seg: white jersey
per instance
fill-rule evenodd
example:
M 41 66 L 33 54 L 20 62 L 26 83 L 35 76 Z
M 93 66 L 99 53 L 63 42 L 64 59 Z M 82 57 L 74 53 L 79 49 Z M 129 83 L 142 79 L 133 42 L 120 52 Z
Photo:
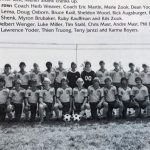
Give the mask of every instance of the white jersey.
M 61 80 L 62 78 L 67 76 L 67 71 L 64 69 L 61 70 L 61 72 L 59 68 L 56 68 L 55 73 L 56 71 L 56 82 L 61 83 Z
M 41 86 L 42 84 L 42 80 L 41 82 L 42 77 L 42 73 L 40 71 L 36 72 L 33 70 L 30 72 L 30 78 L 31 80 L 34 79 L 37 81 L 37 86 Z
M 103 96 L 103 93 L 100 87 L 96 89 L 92 86 L 89 86 L 88 88 L 89 102 L 92 102 L 90 103 L 95 102 L 99 102 Z
M 131 93 L 131 89 L 132 88 L 128 87 L 125 89 L 121 87 L 119 87 L 118 90 L 118 95 L 121 96 L 121 100 L 124 101 L 129 101 L 130 99 Z
M 126 77 L 128 80 L 129 85 L 136 85 L 135 80 L 136 77 L 138 77 L 139 73 L 135 71 L 133 72 L 129 71 L 126 73 Z
M 104 72 L 100 70 L 99 69 L 96 73 L 96 75 L 99 79 L 100 80 L 100 84 L 105 84 L 104 80 L 105 80 L 106 77 L 110 76 L 110 74 L 106 69 Z
M 23 74 L 20 72 L 19 71 L 16 75 L 17 79 L 20 79 L 21 81 L 21 85 L 28 85 L 29 79 L 30 81 L 30 76 L 28 72 L 26 72 Z
M 131 95 L 133 95 L 134 96 L 136 100 L 140 101 L 144 101 L 146 97 L 149 97 L 148 90 L 146 86 L 142 85 L 142 87 L 140 89 L 137 87 L 136 86 L 132 88 Z
M 42 76 L 43 78 L 46 77 L 50 79 L 52 85 L 54 83 L 56 76 L 55 70 L 53 68 L 49 73 L 47 70 L 42 73 Z
M 0 90 L 0 104 L 6 104 L 7 101 L 9 96 L 9 89 L 3 88 L 5 89 Z
M 143 82 L 143 84 L 150 84 L 150 71 L 146 72 L 142 71 L 141 73 L 140 71 L 140 77 L 142 78 Z
M 107 102 L 114 102 L 116 100 L 117 90 L 115 86 L 111 85 L 110 89 L 106 88 L 107 87 L 102 88 L 103 90 L 104 100 Z
M 73 95 L 75 103 L 83 103 L 85 99 L 86 97 L 87 99 L 88 93 L 87 89 L 83 88 L 79 90 L 76 86 L 73 90 Z
M 72 89 L 69 87 L 68 87 L 64 89 L 60 87 L 60 88 L 57 89 L 57 97 L 60 101 L 61 102 L 65 102 L 63 103 L 67 102 L 70 102 L 70 99 L 72 95 Z
M 46 89 L 41 90 L 40 94 L 40 98 L 41 96 L 43 98 L 43 102 L 52 103 L 53 103 L 53 98 L 55 95 L 55 89 L 53 88 L 49 88 L 48 90 Z
M 120 70 L 119 71 L 113 70 L 110 72 L 111 79 L 112 77 L 112 82 L 115 83 L 120 83 L 121 79 L 121 78 L 125 76 L 124 72 Z
M 7 73 L 2 73 L 0 76 L 3 77 L 6 83 L 5 85 L 8 89 L 9 88 L 13 87 L 13 82 L 15 79 L 15 75 L 13 73 L 5 74 Z
M 22 104 L 25 96 L 25 90 L 21 88 L 18 92 L 15 88 L 11 90 L 10 91 L 9 96 L 12 100 L 12 102 L 18 104 Z

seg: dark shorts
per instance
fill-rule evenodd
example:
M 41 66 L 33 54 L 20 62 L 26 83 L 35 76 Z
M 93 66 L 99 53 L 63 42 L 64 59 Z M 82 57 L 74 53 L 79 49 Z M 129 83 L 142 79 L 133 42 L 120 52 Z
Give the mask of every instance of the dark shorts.
M 45 107 L 46 112 L 51 112 L 52 110 L 53 104 L 52 103 L 44 102 L 47 106 L 46 109 Z
M 12 90 L 13 87 L 6 87 L 7 89 Z
M 74 103 L 75 107 L 75 109 L 74 113 L 75 113 L 79 114 L 81 111 L 81 107 L 83 103 Z
M 7 105 L 5 104 L 0 104 L 0 121 L 4 121 L 6 116 L 7 109 Z
M 16 118 L 20 118 L 22 113 L 22 109 L 23 105 L 21 104 L 12 103 L 12 104 L 14 107 L 15 114 L 15 118 L 18 117 Z
M 29 86 L 27 85 L 21 85 L 22 88 L 26 90 L 27 90 Z
M 105 86 L 105 84 L 100 84 L 100 86 L 101 88 Z
M 62 101 L 62 106 L 63 106 L 62 110 L 63 114 L 68 114 L 70 109 L 70 102 L 67 102 L 63 103 Z
M 94 103 L 90 103 L 91 112 L 92 118 L 96 119 L 97 118 L 98 118 L 97 110 L 97 106 L 99 102 L 92 102 Z

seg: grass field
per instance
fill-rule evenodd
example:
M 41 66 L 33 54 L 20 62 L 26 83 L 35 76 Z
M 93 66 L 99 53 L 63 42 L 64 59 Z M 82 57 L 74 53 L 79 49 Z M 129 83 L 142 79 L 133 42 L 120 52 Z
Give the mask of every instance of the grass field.
M 135 120 L 133 121 L 107 121 L 103 122 L 103 121 L 92 122 L 86 121 L 78 123 L 74 123 L 70 122 L 69 123 L 59 122 L 52 122 L 48 124 L 44 123 L 43 125 L 37 123 L 33 124 L 29 123 L 4 123 L 0 125 L 0 150 L 85 150 L 96 150 L 94 149 L 103 150 L 123 150 L 121 149 L 128 150 L 150 150 L 150 121 L 148 120 L 140 121 L 142 120 Z

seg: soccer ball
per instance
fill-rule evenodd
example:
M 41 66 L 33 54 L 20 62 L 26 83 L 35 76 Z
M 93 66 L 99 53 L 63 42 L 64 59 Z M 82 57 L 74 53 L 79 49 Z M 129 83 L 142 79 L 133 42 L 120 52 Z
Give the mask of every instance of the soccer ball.
M 64 121 L 67 122 L 71 121 L 71 115 L 69 114 L 65 114 L 63 118 Z
M 73 121 L 80 121 L 81 119 L 81 115 L 77 114 L 74 114 L 73 117 Z

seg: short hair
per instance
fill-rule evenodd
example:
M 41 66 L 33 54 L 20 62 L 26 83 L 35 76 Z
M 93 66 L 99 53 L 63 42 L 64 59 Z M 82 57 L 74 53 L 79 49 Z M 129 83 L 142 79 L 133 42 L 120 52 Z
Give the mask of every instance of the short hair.
M 96 77 L 93 79 L 93 83 L 97 82 L 100 83 L 100 81 L 98 77 Z
M 106 63 L 102 60 L 98 63 L 100 64 L 104 64 Z
M 129 63 L 129 67 L 134 66 L 136 66 L 132 63 Z
M 71 66 L 73 65 L 77 65 L 76 64 L 75 62 L 71 62 Z
M 26 66 L 25 62 L 20 62 L 19 67 L 24 66 Z
M 120 83 L 121 81 L 121 85 L 123 81 L 126 81 L 128 84 L 128 79 L 125 77 L 121 78 L 121 79 Z
M 46 62 L 46 67 L 51 66 L 52 66 L 52 63 L 50 62 Z
M 145 64 L 142 64 L 142 67 L 149 67 Z
M 112 83 L 112 78 L 108 76 L 108 78 L 107 76 L 104 80 L 105 84 L 107 80 L 110 80 Z
M 85 66 L 90 65 L 91 68 L 91 62 L 87 61 L 85 62 Z
M 119 63 L 118 62 L 114 62 L 113 65 L 119 65 Z
M 141 77 L 136 77 L 135 79 L 135 83 L 136 82 L 140 80 L 142 82 L 143 81 Z
M 11 65 L 9 64 L 5 64 L 4 68 L 6 68 L 10 67 L 11 69 Z

